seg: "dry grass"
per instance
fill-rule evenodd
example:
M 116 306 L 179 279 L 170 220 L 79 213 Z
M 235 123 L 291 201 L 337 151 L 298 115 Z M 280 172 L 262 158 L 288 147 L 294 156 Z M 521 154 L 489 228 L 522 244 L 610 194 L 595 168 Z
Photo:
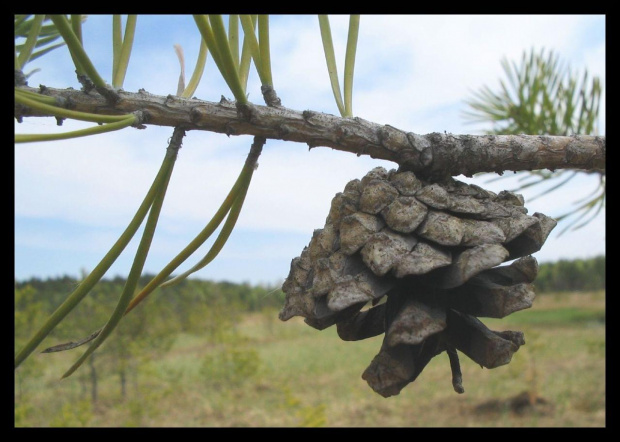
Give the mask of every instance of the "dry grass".
M 227 344 L 213 345 L 196 336 L 180 336 L 172 350 L 140 365 L 137 376 L 130 381 L 126 399 L 120 396 L 118 378 L 112 374 L 102 374 L 99 385 L 100 401 L 93 407 L 78 377 L 59 382 L 55 379 L 74 358 L 74 354 L 45 359 L 32 377 L 23 381 L 21 397 L 16 397 L 16 426 L 167 427 L 280 427 L 313 426 L 348 427 L 605 427 L 605 293 L 539 296 L 533 308 L 501 320 L 487 322 L 492 329 L 509 329 L 525 331 L 526 343 L 508 365 L 491 370 L 482 369 L 463 355 L 461 361 L 466 394 L 458 395 L 452 389 L 448 357 L 444 354 L 437 356 L 414 383 L 406 387 L 398 396 L 385 399 L 373 392 L 360 376 L 378 351 L 381 341 L 380 337 L 358 342 L 342 342 L 332 328 L 318 332 L 297 319 L 282 323 L 274 319 L 276 312 L 246 315 L 238 330 L 243 338 Z M 218 371 L 213 367 L 224 362 L 232 352 L 237 352 L 239 359 Z M 211 366 L 205 371 L 203 364 L 208 356 Z

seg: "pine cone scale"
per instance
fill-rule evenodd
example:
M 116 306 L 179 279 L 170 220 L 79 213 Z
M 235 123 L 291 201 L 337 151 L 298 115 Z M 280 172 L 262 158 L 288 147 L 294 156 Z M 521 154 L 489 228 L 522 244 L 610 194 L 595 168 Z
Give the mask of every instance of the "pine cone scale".
M 304 317 L 307 324 L 319 330 L 335 325 L 339 337 L 345 341 L 355 341 L 385 334 L 380 350 L 361 376 L 372 389 L 384 397 L 396 395 L 407 385 L 416 380 L 430 360 L 444 351 L 448 352 L 455 392 L 463 393 L 457 350 L 484 367 L 493 368 L 509 363 L 513 355 L 525 342 L 522 333 L 514 331 L 493 332 L 476 317 L 502 318 L 516 311 L 531 307 L 535 296 L 533 283 L 538 271 L 537 261 L 531 255 L 543 246 L 556 221 L 542 214 L 527 215 L 523 197 L 505 190 L 498 194 L 450 178 L 432 182 L 420 179 L 411 171 L 401 172 L 375 168 L 361 179 L 352 180 L 332 200 L 325 226 L 314 231 L 311 241 L 298 258 L 292 259 L 290 272 L 282 287 L 286 296 L 280 319 L 287 320 L 296 315 Z M 510 265 L 499 265 L 515 258 Z

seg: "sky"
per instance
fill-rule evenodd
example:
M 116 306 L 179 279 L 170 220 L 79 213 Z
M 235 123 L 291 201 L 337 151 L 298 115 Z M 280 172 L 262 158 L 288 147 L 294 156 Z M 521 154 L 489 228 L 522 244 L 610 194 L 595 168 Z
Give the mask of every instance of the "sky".
M 353 115 L 381 124 L 388 124 L 416 134 L 445 131 L 456 134 L 481 134 L 492 126 L 468 121 L 463 114 L 473 93 L 486 85 L 496 91 L 505 75 L 500 62 L 503 58 L 519 63 L 524 50 L 552 50 L 575 72 L 599 76 L 605 89 L 605 15 L 362 15 L 356 59 L 353 98 Z M 64 276 L 78 277 L 94 268 L 130 222 L 159 169 L 173 128 L 150 126 L 146 130 L 127 129 L 98 136 L 51 142 L 16 144 L 14 162 L 14 251 L 16 280 Z M 361 178 L 374 167 L 397 168 L 396 164 L 321 147 L 309 150 L 305 144 L 269 140 L 264 148 L 236 228 L 219 256 L 209 265 L 192 276 L 201 279 L 277 286 L 287 277 L 291 262 L 310 241 L 313 230 L 324 226 L 331 200 L 352 179 Z M 174 170 L 144 273 L 157 274 L 209 221 L 232 186 L 246 158 L 253 137 L 190 131 L 185 138 Z M 286 108 L 339 114 L 330 86 L 316 15 L 277 15 L 270 18 L 271 57 L 274 87 Z M 191 16 L 139 15 L 135 41 L 123 89 L 134 92 L 141 88 L 155 95 L 175 94 L 180 69 L 173 45 L 182 45 L 185 54 L 187 79 L 192 75 L 201 37 Z M 605 254 L 605 209 L 584 228 L 558 235 L 564 224 L 560 224 L 535 256 L 540 263 L 566 259 L 587 258 Z M 572 209 L 575 202 L 596 189 L 597 179 L 594 175 L 572 180 L 561 190 L 531 201 L 542 189 L 524 189 L 523 193 L 529 213 L 540 212 L 553 217 Z M 111 15 L 90 15 L 83 27 L 84 46 L 102 77 L 111 83 Z M 40 68 L 29 80 L 30 86 L 68 87 L 79 88 L 67 49 L 60 48 L 26 66 L 25 72 Z M 210 101 L 233 97 L 209 55 L 203 78 L 194 96 Z M 90 126 L 68 121 L 60 129 L 53 118 L 27 118 L 15 127 L 15 133 L 49 133 Z M 342 79 L 349 16 L 330 16 L 339 73 Z M 496 192 L 518 186 L 515 176 L 489 182 L 493 174 L 471 178 L 455 177 Z M 140 236 L 141 230 L 105 276 L 127 276 Z M 251 102 L 263 104 L 258 76 L 252 66 L 247 90 Z M 202 258 L 215 239 L 215 235 L 174 273 L 183 272 Z M 605 99 L 602 99 L 598 134 L 605 135 Z

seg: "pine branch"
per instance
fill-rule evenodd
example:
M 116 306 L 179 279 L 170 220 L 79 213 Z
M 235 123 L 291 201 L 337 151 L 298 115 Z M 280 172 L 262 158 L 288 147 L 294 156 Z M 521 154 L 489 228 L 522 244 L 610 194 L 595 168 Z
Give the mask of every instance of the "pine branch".
M 386 125 L 381 125 L 359 118 L 345 118 L 313 111 L 299 111 L 281 107 L 275 108 L 248 103 L 242 104 L 223 99 L 218 103 L 172 96 L 157 96 L 142 90 L 136 93 L 119 91 L 119 102 L 112 104 L 96 91 L 86 93 L 74 89 L 32 88 L 24 86 L 20 89 L 56 98 L 67 107 L 77 111 L 107 115 L 127 114 L 141 109 L 146 117 L 143 124 L 176 127 L 234 135 L 249 135 L 308 144 L 310 148 L 322 146 L 397 163 L 404 170 L 410 170 L 427 177 L 437 179 L 448 175 L 455 176 L 462 174 L 469 176 L 481 172 L 497 172 L 545 169 L 575 169 L 604 171 L 606 159 L 606 140 L 604 136 L 477 135 L 455 135 L 447 133 L 414 134 Z M 47 116 L 30 108 L 15 105 L 15 116 L 18 121 L 23 117 Z

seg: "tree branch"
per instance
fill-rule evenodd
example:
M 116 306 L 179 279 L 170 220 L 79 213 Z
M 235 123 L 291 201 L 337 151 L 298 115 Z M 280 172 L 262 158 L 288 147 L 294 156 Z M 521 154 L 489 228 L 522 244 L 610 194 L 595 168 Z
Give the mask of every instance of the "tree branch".
M 146 114 L 145 124 L 176 127 L 235 135 L 249 135 L 308 144 L 310 148 L 322 146 L 397 163 L 404 170 L 410 170 L 429 178 L 438 178 L 463 174 L 467 176 L 481 172 L 496 172 L 544 169 L 562 169 L 605 170 L 606 144 L 604 136 L 465 135 L 433 133 L 422 135 L 406 132 L 388 125 L 381 125 L 359 118 L 344 118 L 313 111 L 298 111 L 281 107 L 270 107 L 251 104 L 240 104 L 223 99 L 218 103 L 194 99 L 186 99 L 171 95 L 166 97 L 154 95 L 142 90 L 135 93 L 119 91 L 120 100 L 113 105 L 96 91 L 85 92 L 72 89 L 55 89 L 42 86 L 38 89 L 24 86 L 22 89 L 57 98 L 59 105 L 84 112 L 111 115 L 126 114 L 140 110 Z M 26 107 L 15 105 L 15 116 L 18 121 L 23 117 L 48 116 Z

